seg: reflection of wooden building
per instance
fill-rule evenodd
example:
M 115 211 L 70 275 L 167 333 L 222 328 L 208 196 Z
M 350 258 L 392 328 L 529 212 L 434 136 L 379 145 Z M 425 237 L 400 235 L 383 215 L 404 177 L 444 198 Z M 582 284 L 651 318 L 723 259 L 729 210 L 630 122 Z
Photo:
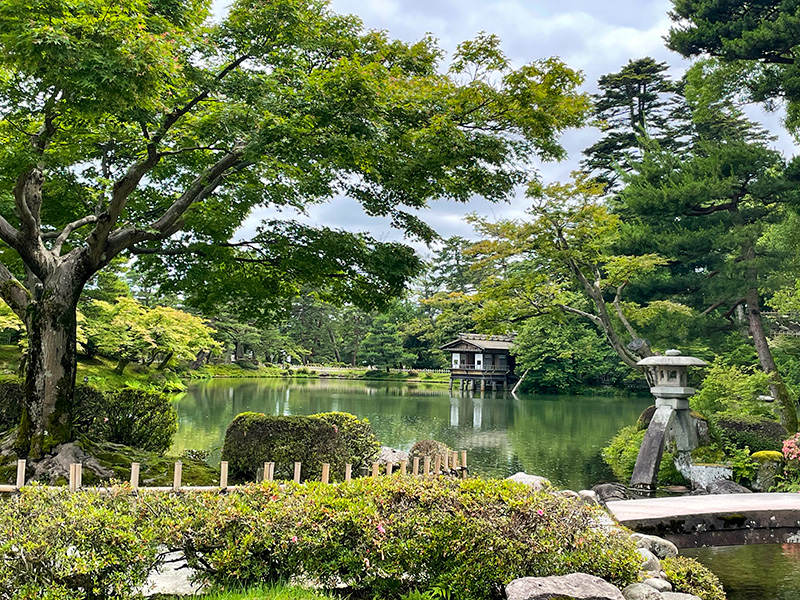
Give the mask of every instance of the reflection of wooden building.
M 451 390 L 455 382 L 459 382 L 460 389 L 496 389 L 500 386 L 507 390 L 509 383 L 517 379 L 514 375 L 514 359 L 511 353 L 513 338 L 506 336 L 495 336 L 471 334 L 459 334 L 459 338 L 439 348 L 451 353 L 451 379 L 450 384 Z

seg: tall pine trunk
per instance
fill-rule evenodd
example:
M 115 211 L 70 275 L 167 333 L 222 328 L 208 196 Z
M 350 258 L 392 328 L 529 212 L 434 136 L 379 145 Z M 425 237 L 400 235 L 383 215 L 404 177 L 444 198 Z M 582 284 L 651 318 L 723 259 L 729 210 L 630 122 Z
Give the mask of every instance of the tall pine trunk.
M 786 386 L 778 370 L 765 333 L 760 308 L 760 299 L 758 289 L 751 286 L 746 292 L 747 313 L 749 322 L 749 331 L 752 337 L 762 370 L 772 377 L 771 392 L 781 409 L 781 422 L 791 435 L 797 431 L 797 418 L 796 403 L 790 395 Z
M 72 401 L 76 372 L 76 356 L 77 302 L 80 286 L 68 277 L 57 277 L 43 285 L 37 298 L 31 300 L 26 321 L 28 340 L 22 414 L 17 439 L 17 449 L 24 455 L 34 459 L 40 458 L 57 445 L 72 440 Z

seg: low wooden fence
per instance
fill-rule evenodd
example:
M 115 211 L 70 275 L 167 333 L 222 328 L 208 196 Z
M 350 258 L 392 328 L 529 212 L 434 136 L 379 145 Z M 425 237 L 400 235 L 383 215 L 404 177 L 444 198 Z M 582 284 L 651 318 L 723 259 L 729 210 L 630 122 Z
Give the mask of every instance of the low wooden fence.
M 408 460 L 400 460 L 395 471 L 395 463 L 373 463 L 368 476 L 377 477 L 381 476 L 381 464 L 385 464 L 384 475 L 391 475 L 396 472 L 403 476 L 409 476 L 409 465 L 412 477 L 440 476 L 445 475 L 466 478 L 468 474 L 466 451 L 457 452 L 453 451 L 448 454 L 413 458 L 410 465 Z M 167 492 L 184 492 L 235 491 L 239 486 L 228 486 L 228 462 L 224 461 L 220 462 L 220 480 L 218 486 L 182 486 L 182 462 L 178 461 L 174 466 L 172 486 L 140 486 L 140 463 L 131 463 L 130 488 L 140 491 Z M 86 489 L 91 489 L 103 493 L 109 489 L 102 487 L 84 488 L 82 484 L 82 464 L 75 463 L 70 465 L 68 488 L 70 492 Z M 26 460 L 18 460 L 16 485 L 0 485 L 0 493 L 16 493 L 26 485 Z M 274 481 L 275 462 L 265 462 L 259 480 Z M 330 464 L 323 462 L 320 481 L 326 484 L 330 482 Z M 293 482 L 301 483 L 302 462 L 294 462 Z M 345 464 L 344 482 L 349 482 L 353 478 L 352 464 Z M 50 486 L 56 489 L 62 489 L 56 486 Z

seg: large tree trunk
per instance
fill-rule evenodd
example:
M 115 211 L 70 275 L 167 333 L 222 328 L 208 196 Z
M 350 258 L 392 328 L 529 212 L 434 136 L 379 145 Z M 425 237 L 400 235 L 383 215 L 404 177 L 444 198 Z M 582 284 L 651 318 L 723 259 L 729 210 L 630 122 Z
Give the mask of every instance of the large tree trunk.
M 765 334 L 760 309 L 760 298 L 757 288 L 750 287 L 747 291 L 746 299 L 747 305 L 747 313 L 749 321 L 749 331 L 752 337 L 762 370 L 772 377 L 771 393 L 781 407 L 781 422 L 791 435 L 797 432 L 797 418 L 796 403 L 790 395 L 786 386 L 777 368 Z
M 44 285 L 37 297 L 31 300 L 26 321 L 29 345 L 26 362 L 23 407 L 16 447 L 24 455 L 36 460 L 55 446 L 73 438 L 71 410 L 76 371 L 76 306 L 81 284 L 73 277 L 65 276 L 55 277 Z

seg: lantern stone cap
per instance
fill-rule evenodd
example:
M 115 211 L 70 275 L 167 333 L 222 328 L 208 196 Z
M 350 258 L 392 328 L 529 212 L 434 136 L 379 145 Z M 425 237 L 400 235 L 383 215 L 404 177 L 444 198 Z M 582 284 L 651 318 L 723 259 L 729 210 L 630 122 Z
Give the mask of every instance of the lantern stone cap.
M 666 351 L 664 356 L 651 356 L 638 361 L 636 365 L 643 366 L 708 366 L 707 362 L 695 357 L 681 355 L 680 351 L 672 349 Z

